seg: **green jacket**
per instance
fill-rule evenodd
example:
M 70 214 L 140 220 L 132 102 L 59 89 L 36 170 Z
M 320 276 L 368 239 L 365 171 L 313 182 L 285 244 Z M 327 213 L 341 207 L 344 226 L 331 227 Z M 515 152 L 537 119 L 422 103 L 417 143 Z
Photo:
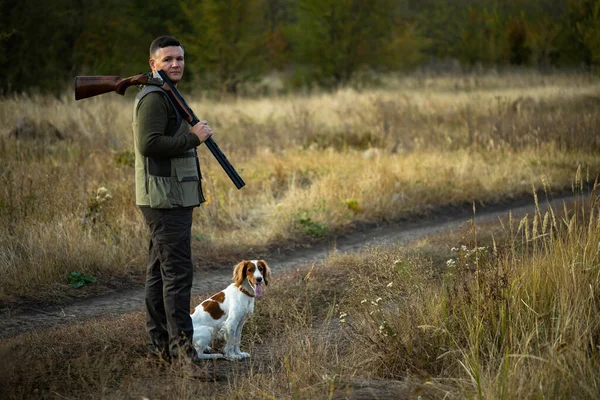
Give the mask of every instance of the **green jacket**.
M 205 201 L 202 191 L 200 167 L 196 149 L 200 142 L 196 135 L 190 132 L 188 123 L 178 114 L 167 95 L 159 86 L 145 86 L 137 95 L 134 103 L 133 124 L 135 156 L 136 205 L 164 209 L 179 207 L 194 207 Z

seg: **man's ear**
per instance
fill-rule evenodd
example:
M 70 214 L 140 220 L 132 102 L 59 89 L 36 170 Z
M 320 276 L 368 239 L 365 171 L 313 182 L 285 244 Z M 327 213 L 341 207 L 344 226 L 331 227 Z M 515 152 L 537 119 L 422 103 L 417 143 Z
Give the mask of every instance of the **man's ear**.
M 150 58 L 149 61 L 149 65 L 153 73 L 155 72 L 155 67 L 154 69 L 155 61 L 153 58 Z

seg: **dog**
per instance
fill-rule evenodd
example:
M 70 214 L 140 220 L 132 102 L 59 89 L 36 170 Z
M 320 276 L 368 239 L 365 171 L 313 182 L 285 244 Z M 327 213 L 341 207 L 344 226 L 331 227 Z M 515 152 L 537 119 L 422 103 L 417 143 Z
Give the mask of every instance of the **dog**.
M 209 359 L 222 358 L 237 360 L 248 358 L 249 354 L 240 350 L 242 328 L 254 310 L 255 297 L 260 297 L 263 293 L 263 285 L 268 286 L 271 274 L 270 268 L 264 260 L 243 260 L 235 266 L 233 274 L 233 283 L 226 288 L 200 303 L 191 315 L 194 330 L 193 337 L 193 344 L 197 351 L 199 358 Z M 222 354 L 218 353 L 209 354 L 211 344 L 214 340 L 224 338 L 226 342 Z

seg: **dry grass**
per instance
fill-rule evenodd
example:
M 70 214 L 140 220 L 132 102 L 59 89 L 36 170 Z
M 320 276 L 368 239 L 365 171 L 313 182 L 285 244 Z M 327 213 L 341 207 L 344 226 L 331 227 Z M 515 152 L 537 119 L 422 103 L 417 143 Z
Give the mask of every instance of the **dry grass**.
M 598 152 L 600 145 L 599 80 L 590 76 L 521 74 L 508 76 L 416 77 L 390 81 L 387 89 L 341 90 L 335 93 L 222 101 L 206 100 L 190 102 L 200 116 L 210 121 L 216 132 L 215 139 L 248 184 L 238 192 L 206 149 L 201 149 L 205 190 L 209 201 L 195 212 L 194 251 L 200 262 L 234 261 L 249 254 L 263 254 L 270 246 L 324 236 L 347 229 L 357 222 L 418 216 L 439 205 L 456 205 L 473 202 L 488 203 L 524 195 L 543 186 L 544 180 L 556 190 L 570 188 L 574 171 L 579 167 L 593 176 L 600 171 Z M 81 271 L 98 278 L 99 288 L 108 278 L 123 279 L 142 272 L 145 255 L 145 230 L 134 200 L 130 118 L 131 101 L 112 94 L 75 103 L 70 94 L 59 99 L 46 97 L 13 97 L 0 99 L 0 233 L 0 299 L 5 305 L 24 298 L 51 301 L 70 290 L 64 278 L 72 271 Z M 22 116 L 34 122 L 30 137 L 9 137 Z M 97 188 L 106 186 L 112 198 L 96 200 Z
M 244 328 L 244 346 L 254 354 L 250 363 L 219 362 L 216 372 L 217 382 L 202 383 L 181 377 L 176 370 L 151 368 L 143 364 L 143 315 L 139 313 L 32 333 L 3 342 L 0 351 L 3 359 L 0 390 L 10 398 L 154 398 L 177 399 L 210 398 L 340 398 L 375 395 L 434 398 L 600 398 L 600 334 L 600 188 L 597 184 L 589 198 L 579 194 L 574 206 L 537 212 L 520 220 L 508 219 L 503 225 L 482 227 L 471 226 L 456 234 L 424 240 L 406 248 L 390 246 L 370 249 L 361 254 L 330 257 L 323 266 L 276 279 L 258 304 L 256 313 Z M 213 372 L 214 363 L 206 366 Z
M 502 237 L 483 242 L 475 233 L 452 249 L 440 275 L 435 265 L 423 265 L 423 259 L 411 260 L 397 253 L 374 251 L 351 263 L 378 272 L 368 276 L 373 285 L 356 282 L 352 289 L 355 294 L 343 309 L 354 337 L 367 345 L 374 355 L 367 368 L 387 377 L 418 376 L 441 389 L 451 387 L 449 393 L 459 398 L 464 396 L 490 399 L 511 398 L 600 398 L 600 383 L 597 372 L 600 367 L 600 296 L 600 223 L 597 194 L 587 199 L 581 198 L 573 209 L 540 211 L 519 221 L 510 220 L 504 228 Z

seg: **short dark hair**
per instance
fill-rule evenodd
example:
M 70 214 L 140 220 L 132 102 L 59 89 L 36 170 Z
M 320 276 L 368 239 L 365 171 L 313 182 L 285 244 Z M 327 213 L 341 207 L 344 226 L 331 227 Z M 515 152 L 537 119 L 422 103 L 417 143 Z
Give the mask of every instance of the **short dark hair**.
M 149 50 L 150 58 L 152 58 L 155 52 L 161 48 L 172 46 L 177 46 L 182 47 L 180 42 L 175 38 L 171 36 L 160 36 L 153 41 L 150 46 Z

